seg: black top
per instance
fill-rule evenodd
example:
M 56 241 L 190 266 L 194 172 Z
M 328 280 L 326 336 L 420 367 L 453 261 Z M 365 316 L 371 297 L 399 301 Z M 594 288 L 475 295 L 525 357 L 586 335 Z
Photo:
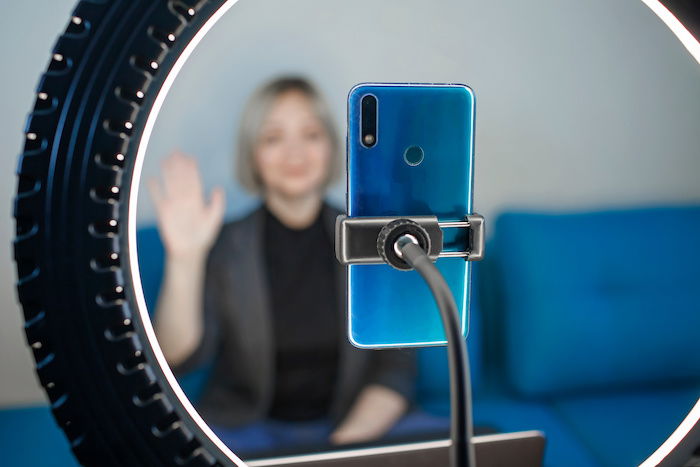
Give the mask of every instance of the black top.
M 263 244 L 275 346 L 274 392 L 269 415 L 273 418 L 285 420 L 308 420 L 327 416 L 333 399 L 338 369 L 340 329 L 337 310 L 338 296 L 334 249 L 320 213 L 312 225 L 302 229 L 291 229 L 280 222 L 269 210 L 265 209 Z

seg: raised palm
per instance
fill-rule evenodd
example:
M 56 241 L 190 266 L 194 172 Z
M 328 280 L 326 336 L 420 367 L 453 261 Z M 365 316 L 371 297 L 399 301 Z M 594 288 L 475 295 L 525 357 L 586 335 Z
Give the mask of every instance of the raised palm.
M 162 162 L 162 181 L 155 179 L 149 180 L 149 189 L 156 208 L 160 233 L 170 258 L 200 258 L 208 253 L 221 227 L 225 204 L 224 191 L 220 188 L 216 188 L 212 191 L 209 201 L 205 200 L 200 173 L 195 159 L 180 152 L 174 152 Z

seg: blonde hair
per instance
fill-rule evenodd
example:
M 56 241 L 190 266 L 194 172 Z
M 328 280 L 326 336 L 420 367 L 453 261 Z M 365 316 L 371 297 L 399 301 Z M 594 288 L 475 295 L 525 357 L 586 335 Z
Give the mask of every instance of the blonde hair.
M 236 160 L 236 175 L 239 182 L 245 189 L 255 194 L 262 194 L 263 184 L 255 165 L 255 151 L 262 125 L 278 97 L 289 91 L 297 91 L 303 93 L 309 100 L 316 114 L 321 121 L 328 135 L 331 146 L 331 156 L 329 164 L 328 176 L 324 185 L 324 189 L 339 177 L 341 162 L 338 135 L 329 108 L 317 88 L 307 79 L 295 76 L 288 76 L 275 79 L 262 86 L 252 95 L 243 111 L 238 132 L 238 156 Z

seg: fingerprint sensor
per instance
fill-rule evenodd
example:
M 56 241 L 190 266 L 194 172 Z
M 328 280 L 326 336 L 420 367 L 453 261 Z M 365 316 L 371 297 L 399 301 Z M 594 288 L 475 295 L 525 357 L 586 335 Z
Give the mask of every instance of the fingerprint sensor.
M 424 157 L 424 153 L 423 149 L 419 146 L 410 146 L 405 150 L 404 155 L 404 159 L 406 163 L 412 166 L 417 166 L 423 161 Z

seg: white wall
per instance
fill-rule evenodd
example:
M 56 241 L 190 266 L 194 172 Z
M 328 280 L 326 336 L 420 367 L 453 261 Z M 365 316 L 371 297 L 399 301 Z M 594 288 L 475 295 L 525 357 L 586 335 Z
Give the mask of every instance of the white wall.
M 230 213 L 249 206 L 249 198 L 232 183 L 235 130 L 243 103 L 255 87 L 273 75 L 300 71 L 317 81 L 329 97 L 339 123 L 344 127 L 346 93 L 356 82 L 373 81 L 464 82 L 472 85 L 477 97 L 475 208 L 488 217 L 507 207 L 581 208 L 700 200 L 700 131 L 700 68 L 667 28 L 639 0 L 609 1 L 542 0 L 536 3 L 511 0 L 498 2 L 451 0 L 434 3 L 416 0 L 373 1 L 361 0 L 340 8 L 336 2 L 309 0 L 257 2 L 242 0 L 211 31 L 180 74 L 158 120 L 144 167 L 144 177 L 157 175 L 160 159 L 175 147 L 199 156 L 207 185 L 222 184 L 228 187 Z M 153 222 L 153 208 L 144 189 L 138 207 L 142 223 Z M 335 191 L 335 199 L 342 199 L 342 186 Z
M 605 1 L 543 0 L 537 3 L 516 0 L 482 1 L 355 0 L 344 5 L 323 0 L 241 0 L 204 40 L 178 78 L 158 120 L 144 167 L 144 178 L 158 174 L 158 161 L 174 147 L 198 155 L 207 186 L 221 184 L 227 186 L 230 214 L 249 206 L 252 200 L 231 182 L 234 132 L 242 103 L 261 81 L 284 72 L 302 72 L 317 81 L 330 100 L 340 127 L 344 126 L 345 96 L 351 85 L 363 81 L 466 82 L 477 94 L 477 146 L 475 208 L 489 217 L 507 207 L 559 209 L 700 201 L 700 68 L 658 19 L 638 0 Z M 32 92 L 55 36 L 69 15 L 71 0 L 15 1 L 4 7 L 0 20 L 0 49 L 5 65 L 2 75 L 0 125 L 3 169 L 0 173 L 0 188 L 6 206 L 10 206 L 23 119 L 33 100 Z M 9 245 L 13 228 L 8 219 L 0 228 L 0 292 L 0 405 L 40 400 L 42 396 L 34 384 L 29 353 L 25 348 L 13 288 L 14 274 Z M 145 192 L 138 203 L 141 223 L 152 223 L 153 209 Z

